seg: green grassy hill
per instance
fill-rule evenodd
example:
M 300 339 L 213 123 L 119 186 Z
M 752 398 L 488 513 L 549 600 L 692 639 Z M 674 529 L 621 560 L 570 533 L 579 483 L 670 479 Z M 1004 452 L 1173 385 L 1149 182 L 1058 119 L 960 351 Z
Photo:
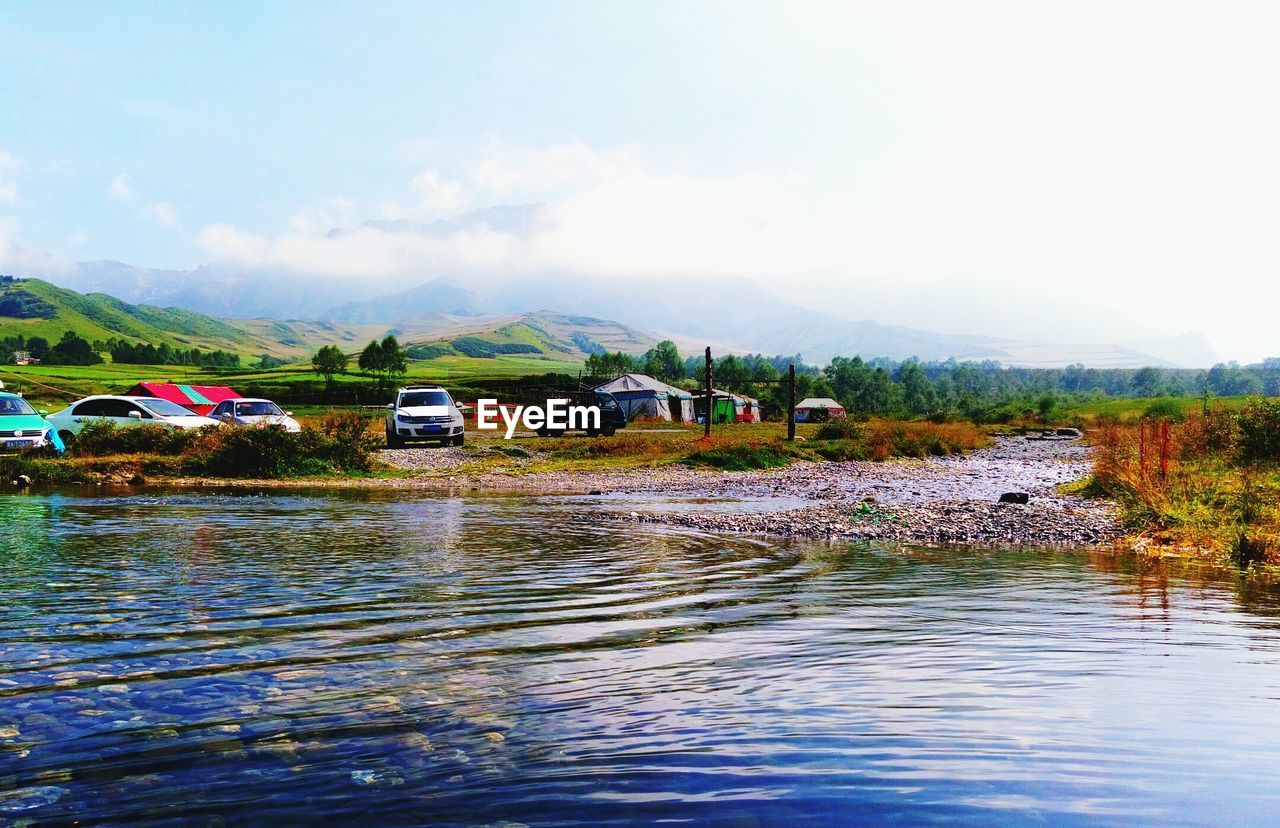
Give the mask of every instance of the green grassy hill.
M 509 317 L 471 319 L 452 317 L 434 318 L 430 320 L 407 320 L 399 324 L 397 334 L 408 348 L 411 358 L 429 360 L 449 356 L 482 359 L 504 356 L 517 356 L 554 361 L 580 363 L 591 353 L 605 350 L 641 353 L 656 344 L 652 338 L 614 321 L 544 311 Z
M 5 281 L 0 287 L 0 336 L 41 336 L 55 344 L 67 330 L 71 330 L 90 342 L 115 338 L 158 345 L 166 343 L 174 347 L 208 350 L 220 349 L 248 356 L 266 353 L 284 357 L 300 355 L 300 349 L 283 346 L 280 340 L 262 336 L 229 322 L 186 310 L 129 304 L 106 294 L 80 294 L 37 279 Z
M 394 332 L 418 361 L 450 357 L 490 359 L 500 356 L 544 359 L 560 363 L 580 363 L 590 353 L 604 349 L 640 353 L 654 345 L 654 339 L 618 323 L 590 317 L 544 312 L 504 317 L 461 317 L 438 314 L 402 320 L 393 326 L 267 319 L 224 320 L 182 309 L 130 304 L 102 293 L 81 294 L 35 278 L 0 282 L 0 336 L 44 337 L 53 344 L 69 329 L 91 342 L 115 338 L 181 348 L 219 349 L 251 357 L 264 353 L 288 360 L 304 360 L 322 345 L 336 345 L 354 356 L 369 341 Z

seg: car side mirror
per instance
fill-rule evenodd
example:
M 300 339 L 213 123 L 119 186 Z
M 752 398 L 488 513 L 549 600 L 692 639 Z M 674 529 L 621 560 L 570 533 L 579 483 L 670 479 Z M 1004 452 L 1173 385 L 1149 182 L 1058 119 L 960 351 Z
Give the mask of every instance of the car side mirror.
M 127 416 L 132 419 L 136 419 L 141 420 L 143 417 L 142 413 L 138 411 L 130 411 Z
M 42 416 L 46 416 L 49 414 L 48 410 L 44 409 L 39 409 L 37 413 Z
M 285 414 L 285 416 L 293 417 L 293 412 L 291 411 L 286 411 Z
M 394 410 L 394 404 L 387 404 L 386 407 L 387 410 Z

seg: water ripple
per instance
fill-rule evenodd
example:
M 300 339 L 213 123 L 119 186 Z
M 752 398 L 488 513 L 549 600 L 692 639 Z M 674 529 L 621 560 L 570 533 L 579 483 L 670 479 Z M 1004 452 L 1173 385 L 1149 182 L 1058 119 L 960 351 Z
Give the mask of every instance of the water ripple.
M 140 496 L 0 496 L 5 579 L 0 584 L 0 825 L 7 821 L 287 824 L 620 824 L 676 819 L 697 824 L 827 824 L 860 821 L 1087 824 L 1264 822 L 1280 807 L 1275 730 L 1280 721 L 1280 599 L 1272 592 L 1177 578 L 1062 551 L 893 548 L 725 537 L 669 528 L 580 522 L 581 498 L 447 498 L 396 493 L 174 494 Z

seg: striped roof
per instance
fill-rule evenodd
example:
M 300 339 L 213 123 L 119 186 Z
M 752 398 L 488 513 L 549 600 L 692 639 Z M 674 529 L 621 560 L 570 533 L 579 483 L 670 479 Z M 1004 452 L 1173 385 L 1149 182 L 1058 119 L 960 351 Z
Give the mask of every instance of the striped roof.
M 155 397 L 173 402 L 201 413 L 206 413 L 222 400 L 240 398 L 240 394 L 231 388 L 223 386 L 202 386 L 181 384 L 150 382 L 139 382 L 127 392 L 125 396 L 140 396 Z

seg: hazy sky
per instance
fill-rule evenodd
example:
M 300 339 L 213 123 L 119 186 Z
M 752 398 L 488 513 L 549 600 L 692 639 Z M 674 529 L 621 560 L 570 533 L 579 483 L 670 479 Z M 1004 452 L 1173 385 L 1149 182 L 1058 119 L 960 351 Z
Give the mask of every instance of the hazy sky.
M 190 267 L 218 258 L 290 266 L 332 278 L 442 273 L 463 277 L 554 270 L 643 278 L 746 274 L 786 289 L 798 302 L 856 317 L 949 330 L 1076 340 L 1113 338 L 1130 323 L 1144 330 L 1204 332 L 1224 357 L 1248 360 L 1280 353 L 1274 318 L 1280 291 L 1280 116 L 1275 85 L 1280 76 L 1280 7 L 1267 3 L 547 3 L 10 3 L 0 10 L 0 270 L 36 273 L 72 260 L 112 258 L 143 266 Z M 368 231 L 327 238 L 327 229 L 379 218 L 436 219 L 479 206 L 546 203 L 544 222 L 519 238 L 495 229 L 427 242 Z

